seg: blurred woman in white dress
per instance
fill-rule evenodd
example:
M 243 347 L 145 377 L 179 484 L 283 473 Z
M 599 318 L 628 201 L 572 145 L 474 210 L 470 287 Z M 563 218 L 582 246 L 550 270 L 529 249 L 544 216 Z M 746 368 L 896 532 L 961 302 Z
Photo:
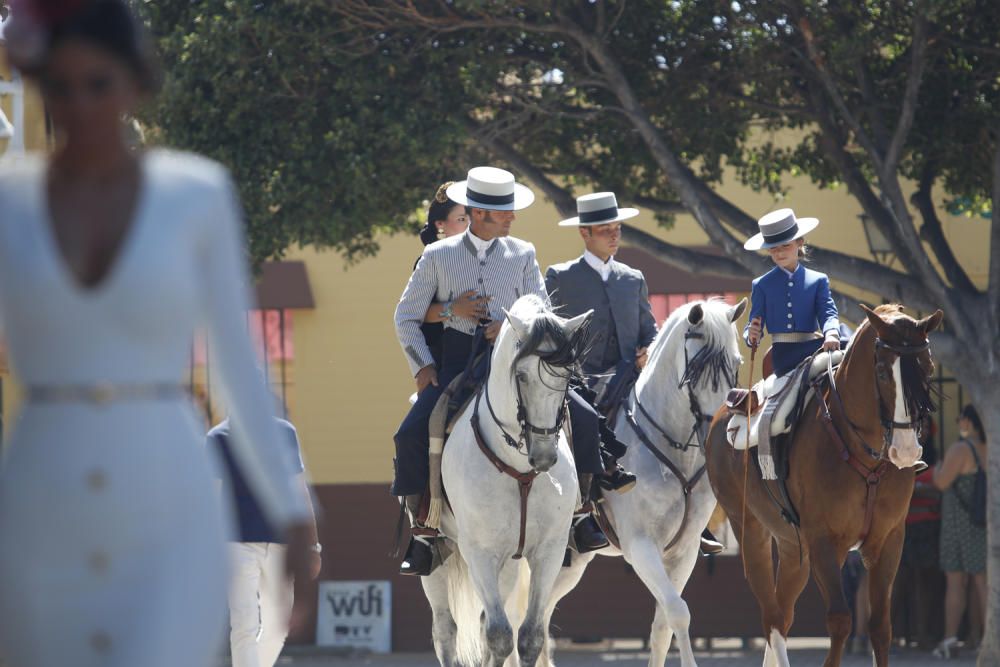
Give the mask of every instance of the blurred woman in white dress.
M 122 120 L 156 81 L 140 30 L 124 0 L 38 0 L 15 6 L 6 36 L 12 63 L 39 83 L 59 141 L 51 157 L 28 158 L 0 167 L 0 321 L 12 370 L 25 386 L 26 400 L 9 440 L 0 480 L 0 661 L 18 667 L 203 667 L 213 663 L 222 637 L 227 580 L 224 542 L 230 531 L 219 508 L 201 425 L 180 383 L 196 327 L 207 332 L 235 427 L 234 452 L 273 522 L 287 533 L 289 573 L 307 580 L 309 559 L 308 508 L 289 482 L 292 477 L 278 439 L 270 401 L 258 375 L 244 320 L 250 294 L 239 210 L 227 171 L 205 158 L 163 151 L 131 152 L 126 143 Z

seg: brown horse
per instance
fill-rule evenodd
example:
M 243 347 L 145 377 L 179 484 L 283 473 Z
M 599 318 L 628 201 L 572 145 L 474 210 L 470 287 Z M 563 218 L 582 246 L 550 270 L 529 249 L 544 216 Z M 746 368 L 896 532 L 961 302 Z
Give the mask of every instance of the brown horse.
M 913 466 L 921 455 L 916 429 L 921 417 L 933 408 L 929 387 L 933 366 L 926 335 L 941 323 L 942 311 L 918 321 L 902 313 L 900 305 L 866 309 L 867 319 L 859 328 L 835 376 L 834 389 L 827 386 L 805 406 L 790 443 L 787 486 L 790 499 L 801 521 L 798 529 L 785 521 L 770 495 L 780 496 L 775 482 L 763 482 L 756 464 L 746 469 L 744 452 L 735 450 L 726 440 L 727 410 L 724 406 L 714 417 L 706 447 L 707 469 L 714 492 L 728 515 L 741 547 L 747 580 L 760 605 L 766 645 L 764 665 L 788 666 L 785 641 L 794 618 L 794 607 L 811 571 L 827 606 L 827 629 L 832 642 L 824 666 L 837 667 L 853 623 L 841 581 L 841 569 L 849 550 L 858 544 L 869 575 L 871 618 L 868 630 L 878 667 L 887 665 L 890 640 L 890 592 L 900 559 L 908 507 L 914 484 Z M 775 574 L 772 557 L 772 539 L 777 545 L 779 560 Z

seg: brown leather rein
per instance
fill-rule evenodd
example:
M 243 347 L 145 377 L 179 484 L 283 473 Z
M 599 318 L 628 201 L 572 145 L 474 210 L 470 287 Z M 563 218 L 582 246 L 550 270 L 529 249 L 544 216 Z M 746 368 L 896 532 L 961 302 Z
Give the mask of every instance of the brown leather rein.
M 666 552 L 675 545 L 683 533 L 689 518 L 691 492 L 703 476 L 706 470 L 704 463 L 689 480 L 675 463 L 656 446 L 638 423 L 633 412 L 626 404 L 625 409 L 626 420 L 643 444 L 657 459 L 663 465 L 675 475 L 681 484 L 684 501 L 684 509 L 680 526 L 672 538 L 662 550 Z M 641 407 L 636 393 L 636 405 Z M 662 433 L 661 428 L 650 420 Z M 643 414 L 649 419 L 648 415 L 643 409 Z
M 890 463 L 885 457 L 885 452 L 891 443 L 892 428 L 916 428 L 916 423 L 898 423 L 890 421 L 881 451 L 876 452 L 867 445 L 847 415 L 846 408 L 836 385 L 832 370 L 828 368 L 827 373 L 819 376 L 814 385 L 815 392 L 822 410 L 821 421 L 828 435 L 838 447 L 840 458 L 848 464 L 865 480 L 866 488 L 865 513 L 862 530 L 859 536 L 859 545 L 864 543 L 871 529 L 874 518 L 874 511 L 879 484 L 890 469 Z M 851 451 L 833 420 L 829 406 L 821 391 L 824 378 L 829 385 L 830 395 L 836 400 L 840 410 L 855 436 L 861 443 L 866 453 L 877 461 L 871 468 Z M 929 342 L 914 346 L 902 346 L 887 344 L 876 337 L 876 349 L 880 348 L 888 349 L 900 356 L 918 354 L 929 348 Z M 884 426 L 886 421 L 882 414 L 882 398 L 879 390 L 878 394 L 880 419 Z
M 486 390 L 485 383 L 477 394 L 475 407 L 471 419 L 471 425 L 475 439 L 481 451 L 491 463 L 500 473 L 508 475 L 517 481 L 519 487 L 520 505 L 519 535 L 517 549 L 512 557 L 513 560 L 518 560 L 523 557 L 526 535 L 527 505 L 529 495 L 535 480 L 540 473 L 534 469 L 522 472 L 502 461 L 490 448 L 482 436 L 479 418 L 479 398 Z M 566 408 L 565 403 L 558 419 L 557 428 L 560 428 L 565 415 Z

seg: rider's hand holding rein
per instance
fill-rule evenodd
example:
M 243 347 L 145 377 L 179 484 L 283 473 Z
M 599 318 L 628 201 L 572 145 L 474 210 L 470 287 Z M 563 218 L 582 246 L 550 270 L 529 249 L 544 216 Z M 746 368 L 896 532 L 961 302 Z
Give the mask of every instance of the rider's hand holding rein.
M 486 328 L 484 334 L 486 339 L 492 343 L 496 338 L 499 333 L 502 324 L 502 320 L 498 321 L 494 321 L 489 323 Z
M 748 340 L 751 347 L 757 347 L 760 341 L 762 328 L 761 323 L 761 318 L 757 317 L 750 323 L 747 334 Z
M 415 377 L 418 395 L 429 385 L 438 386 L 438 381 L 436 367 L 432 364 L 431 364 L 420 369 Z
M 826 334 L 822 348 L 825 351 L 835 351 L 840 349 L 840 341 L 839 334 L 835 331 L 831 331 Z

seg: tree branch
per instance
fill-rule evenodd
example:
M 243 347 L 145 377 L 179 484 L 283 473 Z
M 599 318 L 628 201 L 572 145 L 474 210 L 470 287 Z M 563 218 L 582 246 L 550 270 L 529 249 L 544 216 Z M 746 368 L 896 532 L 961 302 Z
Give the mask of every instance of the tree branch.
M 711 255 L 668 243 L 657 237 L 635 227 L 623 224 L 622 229 L 622 239 L 625 243 L 642 249 L 657 258 L 679 269 L 695 274 L 709 274 L 728 278 L 745 279 L 749 282 L 755 274 L 753 270 L 736 261 L 725 256 Z
M 895 180 L 897 168 L 916 113 L 918 95 L 926 65 L 927 37 L 928 28 L 927 15 L 927 4 L 926 0 L 917 3 L 911 51 L 911 64 L 899 119 L 890 145 L 881 168 L 883 178 Z
M 990 308 L 992 316 L 991 321 L 994 334 L 1000 329 L 1000 313 L 1000 126 L 993 133 L 995 142 L 992 165 L 992 206 L 989 274 L 987 292 L 988 307 Z
M 920 231 L 920 236 L 930 244 L 949 281 L 954 288 L 974 294 L 977 290 L 964 269 L 953 254 L 951 247 L 944 235 L 943 230 L 932 199 L 932 190 L 936 175 L 934 166 L 928 163 L 922 172 L 917 191 L 911 196 L 911 201 L 920 213 L 923 220 L 923 224 Z
M 856 117 L 848 107 L 845 100 L 833 78 L 826 67 L 824 57 L 820 52 L 810 23 L 807 18 L 803 17 L 798 20 L 798 25 L 806 45 L 808 55 L 801 53 L 798 49 L 794 51 L 806 68 L 822 85 L 840 116 L 852 131 L 859 142 L 870 156 L 879 173 L 883 172 L 883 162 L 881 153 L 872 141 Z

